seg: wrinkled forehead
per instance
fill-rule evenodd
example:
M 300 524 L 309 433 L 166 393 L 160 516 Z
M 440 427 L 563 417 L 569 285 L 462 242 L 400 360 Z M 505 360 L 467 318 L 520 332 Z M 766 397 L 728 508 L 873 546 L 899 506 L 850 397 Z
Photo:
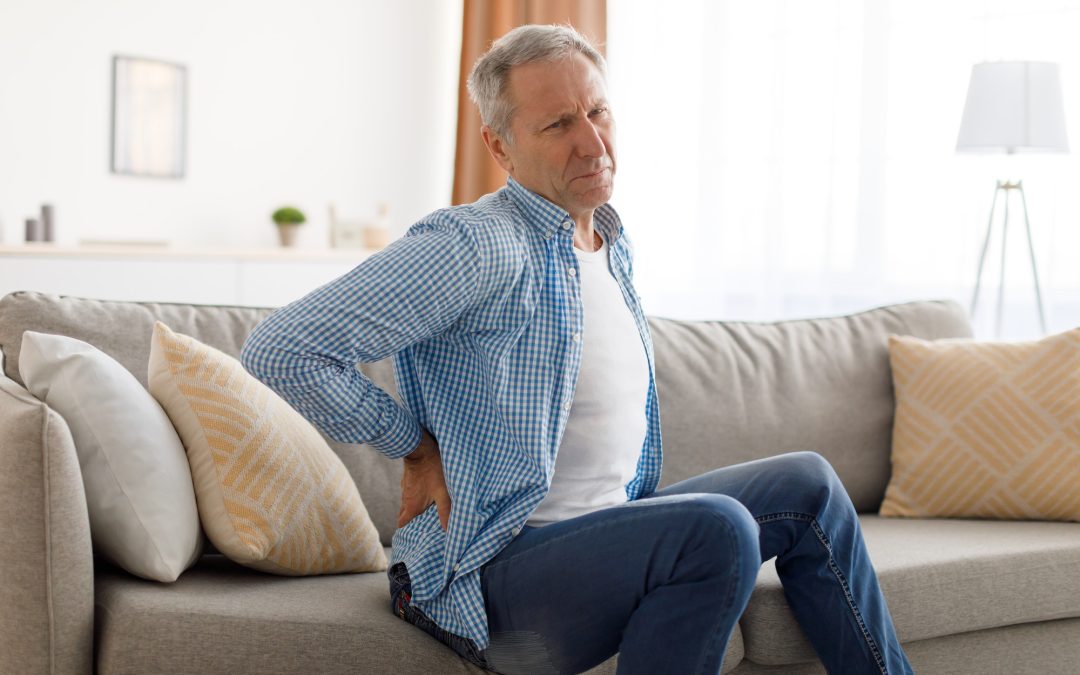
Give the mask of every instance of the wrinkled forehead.
M 559 111 L 584 106 L 591 106 L 607 100 L 606 80 L 602 71 L 584 55 L 576 52 L 569 56 L 553 60 L 536 61 L 512 67 L 508 80 L 508 90 L 516 111 L 544 112 Z

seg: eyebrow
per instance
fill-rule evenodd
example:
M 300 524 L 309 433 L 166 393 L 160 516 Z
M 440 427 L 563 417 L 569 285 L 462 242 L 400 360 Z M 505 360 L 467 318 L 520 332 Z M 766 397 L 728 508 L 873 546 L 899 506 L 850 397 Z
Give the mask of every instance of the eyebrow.
M 574 109 L 562 109 L 541 115 L 541 119 L 548 122 L 553 121 L 560 121 L 574 116 Z M 588 106 L 590 112 L 595 109 L 607 107 L 610 104 L 606 98 L 599 98 Z

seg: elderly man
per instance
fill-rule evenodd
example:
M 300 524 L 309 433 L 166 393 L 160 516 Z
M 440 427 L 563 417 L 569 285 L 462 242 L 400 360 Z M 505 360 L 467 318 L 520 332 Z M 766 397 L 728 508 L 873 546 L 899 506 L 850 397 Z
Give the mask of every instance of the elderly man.
M 484 143 L 510 177 L 506 187 L 472 204 L 436 211 L 350 273 L 271 315 L 254 331 L 244 348 L 243 363 L 328 435 L 343 442 L 368 443 L 389 457 L 404 458 L 401 507 L 389 573 L 393 610 L 478 666 L 501 672 L 581 672 L 618 653 L 620 673 L 718 673 L 732 629 L 747 603 L 761 562 L 773 557 L 792 609 L 830 673 L 911 673 L 876 580 L 851 502 L 831 467 L 816 453 L 796 453 L 720 469 L 657 491 L 661 465 L 660 421 L 649 330 L 632 283 L 632 245 L 609 201 L 616 172 L 613 114 L 606 96 L 604 59 L 584 38 L 566 26 L 524 26 L 504 35 L 475 65 L 468 88 L 482 115 Z M 392 355 L 402 405 L 370 382 L 354 366 Z

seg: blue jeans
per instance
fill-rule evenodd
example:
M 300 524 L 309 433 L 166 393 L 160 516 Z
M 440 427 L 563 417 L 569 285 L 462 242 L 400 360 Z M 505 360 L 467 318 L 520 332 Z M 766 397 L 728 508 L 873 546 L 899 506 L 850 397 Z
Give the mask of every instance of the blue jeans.
M 748 601 L 761 563 L 774 557 L 789 605 L 829 673 L 913 673 L 899 642 L 864 544 L 855 510 L 833 469 L 819 454 L 793 453 L 719 469 L 661 489 L 639 500 L 539 528 L 526 528 L 482 569 L 482 582 L 492 641 L 483 654 L 487 667 L 500 672 L 582 672 L 619 653 L 618 673 L 718 674 L 729 638 Z
M 477 665 L 505 673 L 577 673 L 591 668 L 619 652 L 618 673 L 718 674 L 729 638 L 749 599 L 761 564 L 773 556 L 789 605 L 829 673 L 913 673 L 901 647 L 864 544 L 855 510 L 830 465 L 819 454 L 793 453 L 719 469 L 670 486 L 635 501 L 538 528 L 525 527 L 517 537 L 482 568 L 482 583 L 492 644 L 480 653 L 470 639 L 438 634 L 438 626 L 425 626 L 421 617 L 406 617 Z

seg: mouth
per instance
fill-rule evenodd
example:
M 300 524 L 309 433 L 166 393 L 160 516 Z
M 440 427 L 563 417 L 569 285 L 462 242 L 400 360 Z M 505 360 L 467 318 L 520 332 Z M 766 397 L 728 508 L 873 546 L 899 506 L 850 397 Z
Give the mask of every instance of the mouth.
M 602 167 L 597 171 L 577 176 L 573 180 L 585 179 L 583 180 L 593 179 L 597 178 L 601 176 L 607 171 L 609 170 L 609 167 Z

